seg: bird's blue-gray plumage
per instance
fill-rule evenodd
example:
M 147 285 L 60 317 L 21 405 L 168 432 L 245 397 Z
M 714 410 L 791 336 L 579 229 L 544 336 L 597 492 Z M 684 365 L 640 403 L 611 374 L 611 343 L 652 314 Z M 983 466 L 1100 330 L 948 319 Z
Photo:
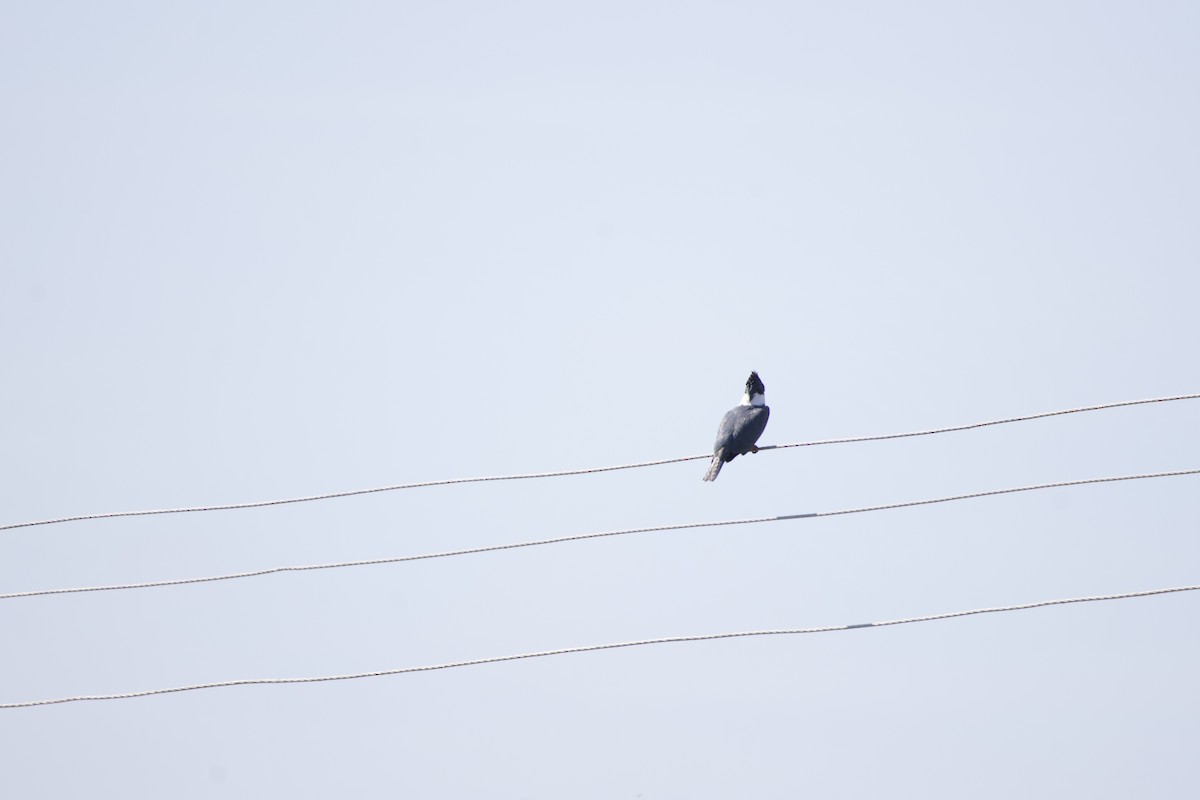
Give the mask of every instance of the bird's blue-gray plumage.
M 765 393 L 765 387 L 756 373 L 752 372 L 746 384 L 746 398 L 744 403 L 727 412 L 722 419 L 714 445 L 714 455 L 709 469 L 704 478 L 705 482 L 715 480 L 724 464 L 737 456 L 756 450 L 756 442 L 764 431 L 769 417 L 769 408 L 765 405 L 751 405 L 756 400 L 761 403 Z

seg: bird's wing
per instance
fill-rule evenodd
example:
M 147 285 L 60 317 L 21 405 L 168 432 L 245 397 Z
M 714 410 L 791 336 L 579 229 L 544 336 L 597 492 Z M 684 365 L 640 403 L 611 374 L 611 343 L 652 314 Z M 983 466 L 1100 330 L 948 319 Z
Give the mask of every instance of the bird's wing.
M 742 407 L 736 407 L 725 414 L 720 424 L 714 445 L 714 453 L 724 447 L 728 447 L 733 441 L 737 431 L 741 423 L 739 416 Z

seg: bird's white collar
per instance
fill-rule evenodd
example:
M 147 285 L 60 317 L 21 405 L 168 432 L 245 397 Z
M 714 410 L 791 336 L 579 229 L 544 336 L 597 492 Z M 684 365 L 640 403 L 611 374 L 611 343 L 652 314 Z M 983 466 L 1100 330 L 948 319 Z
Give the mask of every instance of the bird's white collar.
M 744 394 L 740 404 L 744 406 L 762 407 L 766 405 L 764 395 L 756 392 L 754 395 Z

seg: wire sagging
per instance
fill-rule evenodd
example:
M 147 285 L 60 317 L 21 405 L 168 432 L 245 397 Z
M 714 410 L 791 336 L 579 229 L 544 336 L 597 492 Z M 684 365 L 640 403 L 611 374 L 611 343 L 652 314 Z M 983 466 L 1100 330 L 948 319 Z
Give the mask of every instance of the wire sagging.
M 435 480 L 343 491 L 298 497 L 228 504 L 88 514 L 0 525 L 0 531 L 81 521 L 128 517 L 248 509 L 365 495 L 399 490 L 474 483 L 520 480 L 593 474 L 712 458 L 712 453 L 695 455 L 611 466 L 547 472 Z M 912 432 L 844 438 L 762 446 L 760 451 L 907 438 L 968 430 L 1058 416 L 1132 406 L 1200 398 L 1200 393 L 1109 403 Z
M 98 586 L 40 590 L 0 594 L 0 600 L 65 594 L 188 585 L 264 576 L 274 574 L 378 565 L 459 556 L 633 534 L 728 526 L 847 515 L 944 503 L 962 500 L 1055 488 L 1200 474 L 1200 469 L 1083 479 L 969 493 L 944 497 L 838 510 L 708 522 L 672 524 L 565 536 L 531 541 L 493 545 L 423 554 L 321 564 L 277 567 L 214 576 Z
M 340 675 L 293 678 L 242 679 L 106 695 L 85 695 L 0 704 L 0 710 L 42 706 L 87 701 L 128 699 L 200 690 L 255 685 L 295 684 L 353 680 L 441 670 L 555 656 L 644 646 L 738 638 L 824 633 L 885 627 L 935 621 L 969 616 L 1025 610 L 1052 606 L 1127 599 L 1200 590 L 1200 585 L 1183 586 L 1112 594 L 1049 600 L 865 623 L 803 628 L 732 632 L 668 637 L 566 648 L 437 664 Z

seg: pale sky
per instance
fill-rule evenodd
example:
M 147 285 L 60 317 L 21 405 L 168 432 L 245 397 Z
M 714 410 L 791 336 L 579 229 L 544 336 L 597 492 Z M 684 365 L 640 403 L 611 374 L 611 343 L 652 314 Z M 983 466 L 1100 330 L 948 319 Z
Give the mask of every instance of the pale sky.
M 762 445 L 898 432 L 1199 390 L 1200 7 L 1193 3 L 9 3 L 0 8 L 0 354 L 5 372 L 0 524 L 101 512 L 253 501 L 437 479 L 600 466 L 704 453 L 752 368 L 763 376 L 772 413 Z M 7 798 L 409 797 L 432 798 L 1110 798 L 1184 796 L 1200 782 L 1200 592 L 850 632 L 664 645 L 335 683 L 240 687 L 0 711 L 0 796 Z M 0 600 L 0 704 L 242 679 L 338 675 L 654 637 L 859 623 L 983 607 L 1200 583 L 1195 476 L 1053 490 L 847 517 L 644 534 L 467 556 L 185 586 Z M 915 439 L 777 451 L 736 459 L 709 485 L 701 461 L 591 476 L 420 489 L 262 509 L 93 521 L 0 531 L 0 594 L 420 554 L 615 529 L 824 511 L 1056 481 L 1200 467 L 1200 401 L 1179 401 Z

